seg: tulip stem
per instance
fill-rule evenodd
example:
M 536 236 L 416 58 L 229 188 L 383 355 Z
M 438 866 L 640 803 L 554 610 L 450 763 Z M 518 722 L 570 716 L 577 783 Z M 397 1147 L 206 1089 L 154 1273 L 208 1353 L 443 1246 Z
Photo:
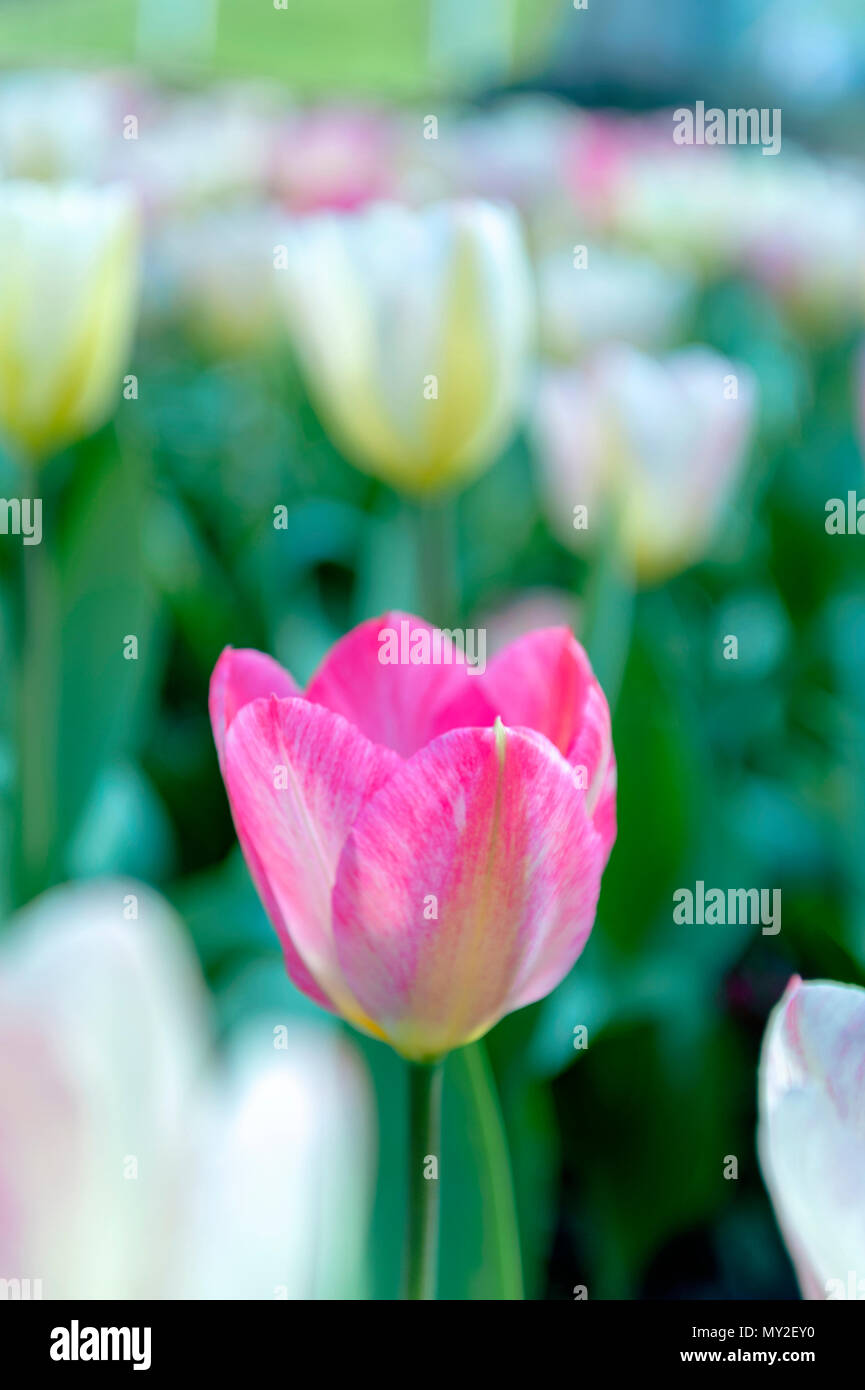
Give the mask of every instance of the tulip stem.
M 23 903 L 49 885 L 53 877 L 52 853 L 56 829 L 55 772 L 58 674 L 56 668 L 56 579 L 49 541 L 22 549 L 24 600 L 22 620 L 22 652 L 18 709 L 19 731 L 18 793 L 19 797 L 19 852 L 18 901 Z M 31 495 L 36 496 L 39 489 L 30 485 Z
M 590 574 L 584 595 L 584 607 L 580 636 L 590 658 L 594 672 L 604 691 L 611 711 L 615 708 L 631 644 L 634 609 L 634 580 L 625 557 L 621 537 L 621 524 L 618 515 L 612 515 L 605 522 L 595 566 Z
M 455 506 L 453 499 L 436 497 L 419 504 L 418 515 L 419 540 L 418 549 L 423 618 L 434 625 L 449 627 L 457 621 L 460 604 Z
M 439 1213 L 440 1205 L 439 1168 L 441 1157 L 441 1105 L 444 1062 L 430 1064 L 409 1064 L 409 1151 L 408 1230 L 405 1275 L 405 1298 L 411 1300 L 435 1300 L 437 1286 Z

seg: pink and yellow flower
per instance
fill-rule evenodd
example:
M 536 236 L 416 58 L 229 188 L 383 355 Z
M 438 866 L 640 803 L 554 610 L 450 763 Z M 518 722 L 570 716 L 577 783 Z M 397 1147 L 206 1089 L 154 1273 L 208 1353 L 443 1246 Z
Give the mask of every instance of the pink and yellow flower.
M 281 940 L 289 976 L 305 993 L 414 1060 L 429 1060 L 479 1038 L 505 1014 L 543 997 L 559 983 L 578 957 L 593 926 L 602 873 L 615 838 L 616 771 L 607 702 L 582 648 L 566 628 L 535 631 L 504 648 L 483 672 L 469 667 L 444 633 L 438 663 L 383 664 L 382 634 L 409 623 L 411 636 L 434 631 L 417 618 L 393 613 L 364 623 L 336 643 L 304 693 L 279 663 L 256 651 L 226 649 L 212 674 L 210 704 L 214 735 L 238 836 L 257 889 Z

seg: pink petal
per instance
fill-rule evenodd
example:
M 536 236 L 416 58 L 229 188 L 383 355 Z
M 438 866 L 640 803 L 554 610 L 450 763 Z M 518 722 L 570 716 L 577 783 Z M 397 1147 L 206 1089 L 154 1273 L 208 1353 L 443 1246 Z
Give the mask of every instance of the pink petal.
M 407 758 L 441 732 L 461 726 L 491 725 L 495 717 L 481 691 L 482 678 L 457 661 L 454 646 L 446 641 L 442 648 L 443 662 L 389 664 L 381 658 L 387 655 L 387 634 L 393 632 L 404 645 L 402 655 L 411 657 L 413 635 L 426 633 L 432 642 L 433 628 L 423 620 L 401 612 L 391 612 L 361 624 L 336 642 L 306 690 L 308 699 L 344 716 L 373 742 L 392 749 Z
M 803 983 L 795 976 L 767 1024 L 760 1066 L 760 1112 L 759 1153 L 764 1176 L 806 1298 L 843 1297 L 865 1297 L 865 989 L 828 982 Z
M 604 858 L 603 844 L 586 812 L 584 791 L 578 788 L 572 770 L 549 743 L 523 731 L 505 730 L 500 724 L 494 729 L 463 729 L 444 734 L 402 765 L 361 811 L 342 852 L 334 892 L 334 928 L 340 965 L 357 999 L 397 1049 L 412 1058 L 430 1058 L 482 1035 L 505 1013 L 549 993 L 572 966 L 589 935 L 594 918 Z
M 302 693 L 289 673 L 273 658 L 254 649 L 234 649 L 227 646 L 221 654 L 212 673 L 209 694 L 209 712 L 220 765 L 222 766 L 226 732 L 238 711 L 252 700 L 273 694 L 281 698 L 297 696 Z
M 609 708 L 603 692 L 594 675 L 586 651 L 566 627 L 537 630 L 514 641 L 493 659 L 482 681 L 485 696 L 506 725 L 531 728 L 545 735 L 572 766 L 585 768 L 588 809 L 610 852 L 616 833 L 616 768 L 613 750 Z
M 282 942 L 289 974 L 303 991 L 365 1028 L 372 1027 L 347 987 L 337 964 L 331 921 L 331 895 L 337 863 L 349 829 L 366 801 L 381 788 L 399 761 L 394 753 L 368 742 L 347 720 L 301 698 L 279 700 L 273 696 L 245 704 L 230 723 L 225 744 L 225 779 L 238 836 L 256 885 Z

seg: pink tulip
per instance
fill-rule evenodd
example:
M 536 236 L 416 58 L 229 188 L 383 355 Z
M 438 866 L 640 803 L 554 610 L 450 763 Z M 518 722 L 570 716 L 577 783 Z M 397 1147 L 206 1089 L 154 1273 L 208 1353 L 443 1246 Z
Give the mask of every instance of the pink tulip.
M 347 106 L 312 108 L 288 120 L 278 139 L 274 161 L 274 183 L 290 211 L 300 214 L 332 210 L 351 211 L 377 200 L 384 200 L 394 195 L 399 163 L 399 129 L 385 114 L 371 109 Z
M 602 873 L 615 837 L 615 769 L 608 705 L 582 648 L 566 628 L 536 631 L 507 646 L 482 673 L 470 669 L 447 639 L 438 664 L 383 664 L 380 634 L 404 624 L 413 641 L 434 631 L 418 619 L 396 612 L 361 624 L 334 645 L 304 694 L 277 663 L 259 652 L 225 649 L 214 670 L 209 701 L 215 739 L 237 831 L 248 866 L 283 946 L 288 973 L 301 990 L 413 1060 L 431 1060 L 486 1033 L 504 1014 L 541 998 L 558 984 L 579 956 L 593 924 Z
M 759 1150 L 762 1170 L 806 1299 L 865 1298 L 865 989 L 828 982 L 804 983 L 794 976 L 768 1023 L 761 1057 Z

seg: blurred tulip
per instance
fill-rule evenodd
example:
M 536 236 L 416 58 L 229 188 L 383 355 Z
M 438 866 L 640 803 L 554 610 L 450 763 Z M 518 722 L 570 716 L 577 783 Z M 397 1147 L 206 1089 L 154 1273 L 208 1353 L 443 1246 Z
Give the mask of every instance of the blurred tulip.
M 496 654 L 510 643 L 539 628 L 556 627 L 576 628 L 580 606 L 572 592 L 550 588 L 524 589 L 505 597 L 500 603 L 484 612 L 479 623 L 487 632 L 487 645 L 490 655 Z
M 293 1298 L 350 1296 L 358 1293 L 370 1171 L 370 1142 L 366 1087 L 350 1047 L 317 1030 L 288 1028 L 278 1049 L 271 1025 L 254 1023 L 231 1050 L 227 1076 L 212 1070 L 204 985 L 179 923 L 165 903 L 140 884 L 105 881 L 54 890 L 17 915 L 0 948 L 0 1279 L 38 1282 L 44 1298 Z M 132 903 L 138 919 L 126 920 Z
M 662 349 L 670 344 L 683 320 L 693 298 L 695 282 L 691 275 L 662 266 L 653 260 L 613 251 L 592 248 L 588 263 L 584 269 L 576 269 L 570 252 L 545 256 L 538 266 L 540 335 L 543 348 L 553 356 L 570 362 L 608 342 L 621 342 L 645 349 Z
M 493 461 L 513 427 L 521 399 L 531 320 L 530 276 L 518 221 L 513 211 L 480 202 L 439 203 L 418 213 L 383 203 L 356 215 L 315 217 L 292 224 L 283 279 L 295 341 L 315 401 L 335 442 L 357 466 L 408 492 L 426 493 L 466 481 Z
M 503 650 L 482 674 L 472 674 L 445 639 L 439 663 L 416 664 L 421 643 L 433 652 L 432 631 L 423 621 L 396 612 L 363 624 L 337 642 L 303 695 L 287 672 L 260 652 L 225 650 L 212 676 L 210 704 L 214 735 L 237 831 L 254 881 L 282 942 L 288 973 L 301 990 L 414 1060 L 430 1060 L 483 1035 L 500 1017 L 549 993 L 572 967 L 592 928 L 602 873 L 615 837 L 615 766 L 607 704 L 582 648 L 565 628 L 534 632 Z M 392 632 L 414 645 L 414 662 L 389 664 L 380 659 Z
M 642 151 L 635 145 L 632 158 L 623 162 L 617 172 L 617 186 L 611 198 L 611 229 L 625 244 L 644 251 L 669 267 L 716 275 L 737 267 L 742 258 L 750 204 L 764 174 L 763 166 L 747 159 L 747 153 L 702 146 L 676 146 L 666 136 L 655 150 Z
M 203 211 L 198 215 L 168 220 L 154 230 L 150 274 L 147 285 L 151 309 L 173 317 L 180 310 L 191 337 L 202 345 L 230 355 L 247 352 L 268 344 L 285 330 L 275 302 L 274 287 L 273 248 L 279 238 L 280 215 L 277 209 L 264 203 Z
M 459 118 L 454 114 L 448 140 L 429 141 L 423 155 L 447 186 L 463 197 L 478 197 L 513 204 L 528 213 L 550 197 L 560 197 L 563 151 L 572 120 L 572 109 L 568 104 L 550 96 L 533 94 L 510 97 L 485 110 Z
M 751 189 L 750 206 L 742 209 L 744 230 L 743 268 L 762 283 L 789 310 L 804 331 L 843 328 L 862 318 L 865 265 L 862 230 L 865 219 L 865 182 L 861 175 L 825 161 L 811 161 L 793 150 Z
M 120 139 L 124 112 L 122 87 L 98 74 L 49 71 L 4 72 L 0 91 L 0 170 L 4 178 L 58 180 L 81 179 L 86 181 L 99 180 L 106 175 Z
M 646 161 L 669 152 L 669 132 L 656 117 L 634 117 L 606 112 L 568 108 L 570 117 L 563 155 L 561 174 L 581 214 L 591 226 L 607 228 L 621 211 L 632 169 L 642 168 Z
M 865 989 L 828 982 L 803 983 L 795 976 L 768 1021 L 761 1058 L 759 1152 L 764 1177 L 806 1299 L 865 1297 Z
M 383 113 L 353 107 L 324 107 L 299 114 L 287 123 L 275 146 L 273 175 L 275 186 L 292 211 L 306 213 L 327 209 L 354 210 L 369 202 L 393 196 L 396 169 L 397 129 L 394 120 Z
M 71 185 L 57 188 L 23 182 L 0 185 L 0 431 L 12 448 L 34 461 L 93 431 L 107 419 L 122 391 L 122 374 L 131 340 L 138 285 L 138 244 L 136 219 L 130 198 L 120 187 L 89 190 Z
M 534 424 L 551 525 L 567 546 L 592 541 L 597 515 L 607 509 L 613 513 L 623 551 L 640 580 L 658 581 L 696 561 L 704 552 L 723 507 L 739 476 L 751 434 L 756 392 L 750 372 L 704 347 L 690 347 L 658 361 L 622 345 L 603 350 L 584 370 L 553 369 L 543 374 L 535 401 Z M 588 527 L 576 527 L 575 507 L 588 508 Z
M 271 176 L 279 120 L 284 117 L 284 97 L 264 85 L 252 82 L 233 84 L 182 97 L 153 93 L 137 107 L 143 131 L 124 145 L 123 175 L 132 182 L 143 207 L 150 213 L 195 209 L 236 198 L 251 200 L 263 196 Z

